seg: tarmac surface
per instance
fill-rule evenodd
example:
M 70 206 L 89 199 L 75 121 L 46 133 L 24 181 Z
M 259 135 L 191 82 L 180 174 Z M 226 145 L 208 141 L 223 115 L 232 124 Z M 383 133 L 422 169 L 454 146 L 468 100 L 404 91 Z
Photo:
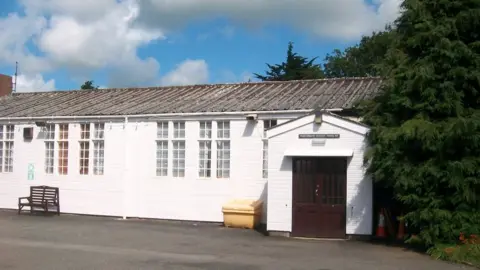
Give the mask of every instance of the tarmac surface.
M 437 270 L 458 269 L 471 269 L 466 267 L 433 260 L 427 256 L 398 248 L 353 241 L 334 241 L 281 238 L 265 236 L 255 231 L 238 229 L 231 229 L 212 224 L 142 220 L 122 220 L 113 218 L 65 215 L 57 216 L 19 215 L 11 211 L 0 211 L 0 270 L 20 269 L 24 270 L 37 269 L 53 270 L 86 269 L 118 270 L 127 269 L 242 269 L 246 270 L 269 269 L 298 269 L 321 270 L 348 269 L 384 269 L 388 270 L 405 269 L 433 269 Z

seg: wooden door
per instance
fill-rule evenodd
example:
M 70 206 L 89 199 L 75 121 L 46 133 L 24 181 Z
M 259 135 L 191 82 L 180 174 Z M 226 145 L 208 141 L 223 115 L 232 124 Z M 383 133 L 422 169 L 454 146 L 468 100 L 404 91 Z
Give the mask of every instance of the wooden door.
M 347 162 L 346 158 L 294 158 L 293 163 L 293 191 L 292 236 L 327 238 L 344 238 L 346 233 L 346 176 Z

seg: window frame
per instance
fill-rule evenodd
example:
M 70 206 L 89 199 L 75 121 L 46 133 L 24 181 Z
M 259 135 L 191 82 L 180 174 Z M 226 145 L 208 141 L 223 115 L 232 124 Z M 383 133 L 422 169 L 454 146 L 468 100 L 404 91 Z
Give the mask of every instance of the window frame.
M 269 129 L 278 125 L 278 119 L 264 119 L 263 122 L 263 133 L 264 137 L 266 137 L 266 133 L 267 129 Z
M 9 124 L 3 125 L 3 123 L 0 127 L 0 173 L 8 174 L 9 173 L 13 173 L 14 168 L 14 164 L 15 130 L 15 125 Z
M 57 171 L 58 175 L 68 175 L 69 165 L 69 124 L 67 123 L 60 123 L 62 124 L 58 124 L 58 138 L 56 141 L 58 145 L 57 167 Z M 62 129 L 62 127 L 66 127 L 66 129 Z
M 217 179 L 230 179 L 231 175 L 231 122 L 227 120 L 220 120 L 216 121 L 217 125 L 216 140 L 216 175 L 215 173 Z M 225 166 L 226 163 L 229 166 Z M 224 157 L 229 156 L 226 158 Z
M 94 123 L 92 142 L 93 146 L 93 156 L 92 160 L 93 164 L 92 169 L 93 175 L 97 176 L 101 176 L 105 174 L 105 123 L 101 122 Z
M 80 135 L 79 144 L 80 150 L 79 148 L 80 153 L 79 160 L 79 174 L 82 175 L 87 176 L 91 174 L 91 161 L 92 163 L 91 156 L 91 143 L 92 132 L 91 124 L 89 123 L 81 123 L 80 126 Z
M 172 178 L 185 178 L 186 172 L 186 121 L 173 121 L 173 128 L 172 151 Z M 183 151 L 183 166 L 180 166 L 182 160 L 181 155 Z M 183 148 L 181 147 L 183 143 Z
M 169 158 L 169 151 L 170 147 L 169 136 L 169 121 L 158 121 L 157 124 L 156 148 L 156 166 L 155 164 L 156 172 L 156 177 L 169 177 L 169 167 L 170 163 Z M 166 152 L 166 157 L 164 156 Z
M 55 163 L 56 157 L 55 152 L 56 146 L 55 148 L 56 142 L 56 124 L 51 123 L 53 124 L 48 124 L 43 128 L 44 132 L 44 146 L 45 144 L 44 151 L 44 173 L 47 175 L 54 175 L 55 173 Z
M 198 164 L 198 168 L 197 173 L 198 177 L 204 179 L 208 179 L 212 178 L 212 163 L 213 159 L 212 154 L 212 145 L 213 125 L 212 121 L 199 121 L 199 138 L 198 143 L 199 149 Z
M 262 178 L 264 179 L 268 179 L 268 140 L 266 139 L 263 140 L 262 157 Z
M 175 178 L 184 178 L 186 173 L 186 141 L 184 140 L 173 140 L 172 143 L 172 177 Z M 181 156 L 182 150 L 183 152 L 183 166 L 180 166 L 182 160 Z M 183 148 L 181 147 L 182 145 L 183 143 Z
M 264 130 L 265 130 L 269 129 L 278 125 L 278 119 L 265 119 L 263 120 Z

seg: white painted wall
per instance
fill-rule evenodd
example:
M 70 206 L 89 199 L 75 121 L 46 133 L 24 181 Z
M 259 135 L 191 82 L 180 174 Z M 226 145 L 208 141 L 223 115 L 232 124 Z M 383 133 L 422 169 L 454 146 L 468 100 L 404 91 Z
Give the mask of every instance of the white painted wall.
M 105 124 L 105 172 L 103 176 L 84 176 L 79 173 L 79 150 L 80 125 L 78 120 L 69 124 L 69 172 L 66 176 L 58 175 L 55 167 L 55 175 L 48 175 L 44 173 L 45 151 L 42 129 L 30 123 L 10 123 L 15 124 L 14 168 L 12 173 L 0 173 L 0 208 L 17 209 L 18 197 L 28 196 L 30 185 L 47 185 L 60 187 L 61 212 L 84 214 L 203 221 L 222 221 L 222 205 L 229 200 L 239 198 L 263 199 L 265 204 L 263 209 L 267 210 L 266 179 L 262 178 L 263 121 L 255 123 L 246 121 L 242 115 L 232 115 L 223 117 L 201 117 L 157 119 L 132 119 L 125 125 L 122 118 L 114 122 Z M 213 132 L 216 132 L 215 120 L 230 120 L 231 132 L 231 170 L 229 179 L 216 179 L 216 163 L 213 157 L 212 164 L 212 179 L 202 179 L 198 178 L 198 158 L 199 120 L 213 120 Z M 172 147 L 170 143 L 169 177 L 156 177 L 156 120 L 186 120 L 186 177 L 172 178 Z M 299 114 L 285 114 L 279 117 L 275 115 L 260 115 L 259 119 L 278 119 L 279 124 L 299 116 Z M 34 138 L 30 143 L 23 140 L 23 127 L 34 127 Z M 28 164 L 35 165 L 35 179 L 31 181 L 27 180 Z M 216 156 L 215 146 L 212 142 L 212 157 Z M 170 121 L 169 131 L 173 133 L 173 125 Z
M 366 132 L 366 128 L 335 117 L 325 116 L 324 121 L 320 126 L 313 123 L 314 116 L 308 116 L 279 127 L 268 132 L 269 142 L 269 157 L 268 162 L 269 168 L 267 230 L 272 231 L 291 232 L 292 226 L 292 158 L 284 156 L 284 152 L 290 148 L 307 149 L 312 147 L 333 149 L 353 149 L 354 155 L 348 160 L 347 179 L 347 201 L 346 234 L 370 235 L 372 228 L 372 182 L 370 178 L 364 176 L 363 157 L 365 142 L 365 136 L 361 133 Z M 340 134 L 340 139 L 327 139 L 324 146 L 312 146 L 312 140 L 306 139 L 298 139 L 298 133 L 331 133 Z
M 11 208 L 16 209 L 18 205 L 18 197 L 28 196 L 30 185 L 45 185 L 60 187 L 61 212 L 98 215 L 121 215 L 123 210 L 122 205 L 118 203 L 122 201 L 122 187 L 121 182 L 124 164 L 122 143 L 123 123 L 105 123 L 105 172 L 103 176 L 85 175 L 79 175 L 79 150 L 80 124 L 69 124 L 69 162 L 68 175 L 59 175 L 55 165 L 54 175 L 47 175 L 44 170 L 45 154 L 44 132 L 40 128 L 30 124 L 15 125 L 13 173 L 0 173 L 0 208 Z M 23 137 L 23 127 L 34 127 L 34 139 L 30 142 L 24 142 Z M 35 180 L 28 180 L 28 164 L 33 164 L 35 168 Z M 58 145 L 55 145 L 55 156 L 58 156 Z M 89 173 L 93 172 L 92 166 Z M 56 157 L 55 162 L 59 162 Z
M 134 206 L 129 211 L 128 215 L 150 218 L 160 218 L 182 220 L 217 221 L 223 221 L 221 206 L 233 198 L 246 198 L 259 199 L 264 192 L 266 180 L 262 179 L 262 126 L 250 124 L 244 120 L 230 121 L 231 135 L 231 170 L 229 179 L 216 179 L 216 145 L 212 142 L 212 177 L 208 179 L 198 177 L 199 125 L 197 121 L 186 121 L 186 170 L 184 178 L 172 178 L 172 169 L 169 165 L 169 177 L 156 176 L 155 166 L 156 144 L 156 123 L 146 122 L 131 125 L 130 135 L 131 147 L 128 153 L 137 153 L 129 156 L 130 171 L 129 178 L 136 178 L 136 181 L 129 181 L 130 186 L 128 190 L 131 198 L 129 205 Z M 170 137 L 173 137 L 173 123 L 169 124 Z M 216 133 L 216 122 L 213 122 L 213 133 Z M 169 151 L 170 161 L 172 156 L 172 151 Z

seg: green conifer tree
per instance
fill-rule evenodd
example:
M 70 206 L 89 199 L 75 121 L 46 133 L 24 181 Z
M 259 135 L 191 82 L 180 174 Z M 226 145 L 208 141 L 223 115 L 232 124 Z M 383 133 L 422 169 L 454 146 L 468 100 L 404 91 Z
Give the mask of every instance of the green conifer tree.
M 420 238 L 426 246 L 447 242 L 455 242 L 461 232 L 468 233 L 480 233 L 480 0 L 405 0 L 402 5 L 403 11 L 395 25 L 397 37 L 394 46 L 388 53 L 388 74 L 383 93 L 365 107 L 365 120 L 372 128 L 368 137 L 371 148 L 366 155 L 368 170 L 377 181 L 393 187 L 397 199 L 407 207 L 406 219 L 409 225 L 418 229 Z
M 293 80 L 312 79 L 316 79 L 323 78 L 324 76 L 321 66 L 313 63 L 318 58 L 313 58 L 309 60 L 308 58 L 299 55 L 293 51 L 293 43 L 289 42 L 288 46 L 287 55 L 286 61 L 276 65 L 267 64 L 268 70 L 265 75 L 254 74 L 255 77 L 263 81 L 288 81 Z

